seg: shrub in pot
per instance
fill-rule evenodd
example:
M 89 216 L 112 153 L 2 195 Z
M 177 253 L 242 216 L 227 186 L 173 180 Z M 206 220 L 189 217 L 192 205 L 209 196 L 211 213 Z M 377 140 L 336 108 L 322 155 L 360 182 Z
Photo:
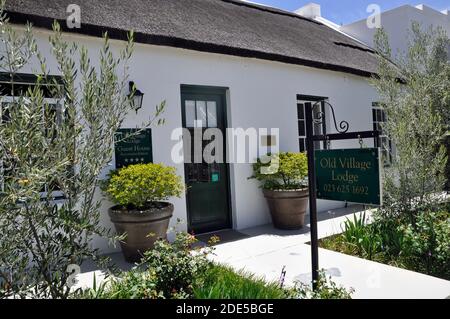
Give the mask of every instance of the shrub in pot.
M 254 175 L 250 178 L 254 178 L 261 182 L 261 186 L 269 207 L 273 223 L 276 228 L 289 230 L 302 228 L 304 225 L 304 218 L 308 202 L 308 191 L 306 179 L 308 171 L 307 164 L 307 158 L 305 153 L 282 152 L 277 154 L 268 154 L 257 160 L 253 167 Z
M 175 168 L 156 163 L 132 165 L 112 172 L 102 186 L 103 190 L 116 205 L 109 209 L 109 215 L 119 235 L 125 235 L 125 239 L 120 243 L 125 259 L 129 262 L 136 262 L 141 259 L 145 251 L 152 249 L 156 240 L 165 239 L 170 220 L 174 209 L 174 205 L 165 201 L 174 196 L 178 197 L 182 194 L 184 187 L 181 178 L 176 173 Z

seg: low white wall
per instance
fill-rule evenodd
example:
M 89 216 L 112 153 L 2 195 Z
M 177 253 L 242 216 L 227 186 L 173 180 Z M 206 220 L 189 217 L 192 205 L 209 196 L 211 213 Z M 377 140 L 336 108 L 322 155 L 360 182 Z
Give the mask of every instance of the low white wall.
M 155 105 L 166 99 L 165 125 L 153 129 L 153 157 L 155 162 L 159 162 L 176 167 L 178 174 L 184 176 L 183 164 L 174 164 L 171 159 L 171 150 L 175 142 L 170 140 L 172 131 L 182 126 L 180 84 L 229 87 L 227 111 L 229 127 L 280 128 L 280 151 L 299 151 L 298 140 L 296 94 L 327 96 L 335 108 L 338 120 L 347 120 L 350 124 L 350 130 L 369 130 L 372 126 L 371 103 L 377 100 L 375 92 L 364 78 L 342 73 L 321 70 L 275 62 L 205 53 L 173 48 L 137 44 L 130 69 L 130 78 L 145 95 L 143 107 L 138 114 L 129 114 L 124 126 L 132 127 L 153 114 Z M 261 192 L 256 182 L 247 178 L 251 175 L 251 164 L 230 164 L 231 176 L 233 227 L 238 230 L 271 222 L 268 209 Z M 74 35 L 66 35 L 67 40 L 75 41 L 86 46 L 90 51 L 92 61 L 96 61 L 97 53 L 102 43 L 100 39 Z M 186 198 L 171 199 L 175 206 L 174 223 L 178 217 L 186 221 Z M 44 52 L 48 52 L 47 40 L 50 32 L 43 30 L 35 30 L 39 46 Z M 343 203 L 319 201 L 319 211 L 342 207 Z M 104 239 L 98 239 L 93 244 L 106 252 L 114 251 Z M 332 147 L 359 147 L 356 140 L 351 142 L 333 142 Z M 101 222 L 111 227 L 106 211 L 109 204 L 106 200 L 103 204 L 104 214 Z M 54 74 L 57 74 L 54 61 L 49 54 L 48 63 Z M 123 45 L 120 41 L 112 41 L 114 51 Z M 326 127 L 334 130 L 330 121 Z M 29 66 L 25 72 L 31 72 L 33 68 Z

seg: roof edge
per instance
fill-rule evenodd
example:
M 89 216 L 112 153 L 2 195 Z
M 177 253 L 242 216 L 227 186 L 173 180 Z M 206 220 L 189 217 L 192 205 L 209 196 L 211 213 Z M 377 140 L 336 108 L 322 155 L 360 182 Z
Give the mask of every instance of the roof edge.
M 277 14 L 287 16 L 294 18 L 296 18 L 320 25 L 325 25 L 319 21 L 309 18 L 300 15 L 292 12 L 280 9 L 273 7 L 262 5 L 260 5 L 256 3 L 248 2 L 240 0 L 220 0 L 223 2 L 232 4 L 240 6 L 243 6 L 255 9 L 274 14 Z
M 253 58 L 304 66 L 332 71 L 347 73 L 359 76 L 366 77 L 376 76 L 376 73 L 339 65 L 286 56 L 279 54 L 266 53 L 258 51 L 195 41 L 181 38 L 158 35 L 150 35 L 139 32 L 134 33 L 136 43 L 164 46 L 179 48 L 197 51 L 221 54 L 249 58 Z M 35 15 L 5 10 L 11 24 L 23 25 L 29 22 L 35 27 L 52 30 L 52 25 L 56 20 L 61 26 L 61 30 L 67 33 L 78 34 L 101 38 L 106 31 L 110 39 L 127 41 L 128 31 L 120 29 L 89 24 L 84 23 L 82 28 L 78 29 L 75 28 L 71 29 L 67 27 L 64 20 Z M 231 1 L 235 2 L 235 0 L 221 0 L 224 1 Z

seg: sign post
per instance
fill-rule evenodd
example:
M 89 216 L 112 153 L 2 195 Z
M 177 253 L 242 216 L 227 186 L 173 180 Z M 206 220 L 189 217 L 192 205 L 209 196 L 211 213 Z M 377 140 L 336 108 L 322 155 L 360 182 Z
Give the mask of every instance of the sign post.
M 311 238 L 311 257 L 312 275 L 313 289 L 316 290 L 319 277 L 319 247 L 317 231 L 317 200 L 316 202 L 317 195 L 315 170 L 316 172 L 314 157 L 314 140 L 311 138 L 314 133 L 313 124 L 313 109 L 310 103 L 305 103 L 306 119 L 306 153 L 308 157 L 308 177 L 309 199 L 309 214 Z
M 314 104 L 310 102 L 305 103 L 306 121 L 306 144 L 308 163 L 309 200 L 311 247 L 312 280 L 313 289 L 317 290 L 319 274 L 318 232 L 317 227 L 317 198 L 381 205 L 382 199 L 380 180 L 380 157 L 379 148 L 361 149 L 314 151 L 314 141 L 325 141 L 371 138 L 378 139 L 379 131 L 373 131 L 348 132 L 349 124 L 345 121 L 340 122 L 338 128 L 333 107 L 327 101 L 321 101 Z M 319 113 L 317 120 L 313 116 L 313 110 L 315 106 L 322 102 L 330 107 L 337 134 L 314 135 L 314 124 L 320 123 L 323 119 L 323 114 Z
M 306 145 L 308 164 L 308 176 L 309 198 L 310 224 L 311 246 L 312 283 L 315 291 L 316 290 L 319 277 L 318 235 L 317 224 L 316 182 L 315 171 L 314 149 L 313 130 L 313 109 L 311 103 L 305 103 L 306 121 L 306 132 L 307 134 Z

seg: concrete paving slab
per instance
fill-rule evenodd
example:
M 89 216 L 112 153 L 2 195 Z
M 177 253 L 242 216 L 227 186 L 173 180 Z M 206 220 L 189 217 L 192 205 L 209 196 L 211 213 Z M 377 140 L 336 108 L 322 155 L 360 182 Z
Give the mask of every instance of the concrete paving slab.
M 212 259 L 218 262 L 227 264 L 237 270 L 248 271 L 269 281 L 279 282 L 283 267 L 286 272 L 285 285 L 293 285 L 297 282 L 311 283 L 311 247 L 305 243 L 310 242 L 309 225 L 298 231 L 284 231 L 278 230 L 268 225 L 240 231 L 252 237 L 231 243 L 217 245 Z M 450 281 L 445 280 L 359 258 L 327 250 L 319 249 L 319 263 L 321 268 L 338 284 L 355 290 L 353 297 L 357 298 L 379 299 L 418 298 L 422 299 L 433 298 L 446 298 L 450 296 Z M 352 206 L 340 210 L 319 214 L 318 232 L 321 239 L 341 232 L 344 221 L 348 218 L 352 218 L 353 214 L 361 215 L 365 212 L 362 206 Z M 366 212 L 367 222 L 371 223 L 373 210 Z
M 352 298 L 359 299 L 400 299 L 417 298 L 422 299 L 435 298 L 442 299 L 450 296 L 450 281 L 445 280 L 406 270 L 323 249 L 319 250 L 319 256 L 320 268 L 325 270 L 326 274 L 331 277 L 334 282 L 348 289 L 353 288 L 355 291 Z M 237 270 L 242 270 L 250 272 L 271 282 L 279 282 L 282 269 L 286 270 L 285 284 L 291 286 L 298 282 L 309 284 L 311 280 L 311 261 L 310 246 L 305 244 L 299 244 L 263 254 L 250 256 L 239 260 L 231 260 L 220 253 L 213 258 L 216 262 L 225 263 Z
M 311 241 L 309 223 L 299 230 L 289 231 L 276 229 L 270 224 L 248 229 L 241 230 L 240 232 L 252 237 L 242 239 L 231 243 L 219 244 L 216 246 L 215 253 L 220 255 L 223 260 L 232 261 L 238 261 L 245 258 L 248 258 L 275 251 Z M 365 212 L 369 223 L 371 219 L 372 210 L 364 210 L 363 206 L 359 205 L 355 205 L 333 211 L 318 214 L 319 218 L 318 227 L 318 232 L 319 238 L 327 237 L 336 234 L 341 233 L 344 221 L 348 218 L 353 218 L 353 214 L 360 215 Z M 310 220 L 308 215 L 306 220 Z
M 311 261 L 310 246 L 307 244 L 310 240 L 309 228 L 307 224 L 304 229 L 296 231 L 283 231 L 277 230 L 270 225 L 267 225 L 239 231 L 246 236 L 217 244 L 211 259 L 218 262 L 226 264 L 237 270 L 248 271 L 269 281 L 279 282 L 283 266 L 286 270 L 285 285 L 293 285 L 297 282 L 310 283 L 311 279 Z M 379 299 L 418 298 L 422 299 L 435 298 L 446 298 L 450 296 L 450 281 L 445 280 L 343 254 L 323 249 L 319 249 L 319 263 L 321 268 L 339 285 L 356 290 L 352 298 Z M 319 238 L 327 237 L 341 232 L 343 222 L 355 213 L 361 215 L 364 211 L 362 206 L 352 206 L 340 210 L 319 214 L 319 221 L 318 226 Z M 98 282 L 104 278 L 104 274 L 92 267 L 83 267 L 84 273 L 78 276 L 79 281 L 76 287 L 92 287 L 94 274 Z M 134 265 L 125 263 L 121 254 L 109 255 L 117 265 L 124 270 L 130 269 Z M 371 222 L 371 211 L 367 211 L 368 222 Z

